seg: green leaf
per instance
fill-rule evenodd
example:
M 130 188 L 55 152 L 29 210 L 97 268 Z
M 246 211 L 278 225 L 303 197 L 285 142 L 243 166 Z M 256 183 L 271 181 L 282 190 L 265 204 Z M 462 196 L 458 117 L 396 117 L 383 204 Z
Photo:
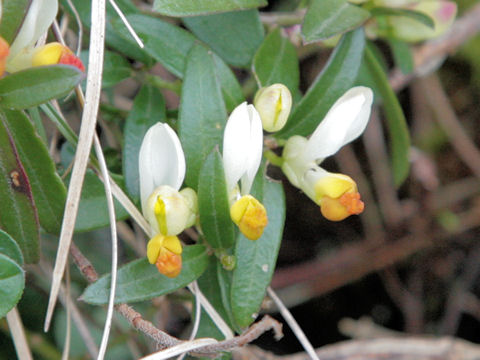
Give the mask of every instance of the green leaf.
M 343 33 L 358 27 L 367 20 L 370 16 L 369 12 L 355 5 L 349 3 L 348 0 L 313 0 L 305 15 L 302 27 L 302 34 L 305 42 L 308 43 L 326 39 L 335 35 Z
M 230 68 L 226 65 L 222 59 L 217 56 L 218 55 L 213 54 L 213 58 L 215 63 L 217 76 L 220 83 L 221 88 L 227 111 L 230 112 L 238 105 L 245 101 L 242 89 L 238 81 Z
M 230 288 L 232 272 L 224 269 L 216 257 L 211 256 L 208 267 L 198 280 L 198 284 L 202 292 L 225 322 L 232 328 L 234 320 L 230 302 Z M 213 336 L 217 339 L 224 339 L 223 335 L 217 328 L 206 313 L 201 315 L 204 316 L 208 319 L 202 319 L 204 323 L 212 324 L 213 329 L 210 330 Z M 198 334 L 198 338 L 202 335 Z M 202 336 L 209 336 L 206 334 Z
M 266 6 L 268 1 L 264 0 L 197 0 L 193 1 L 189 0 L 154 0 L 153 10 L 167 16 L 179 17 L 200 15 L 212 13 L 242 10 L 259 7 Z
M 187 164 L 186 183 L 189 187 L 197 189 L 200 170 L 203 163 L 215 146 L 221 143 L 223 136 L 223 131 L 227 118 L 226 110 L 215 70 L 215 65 L 211 55 L 202 45 L 195 45 L 188 56 L 179 109 L 179 135 L 185 154 Z
M 262 42 L 264 34 L 263 27 L 259 15 L 258 10 L 248 10 L 246 11 L 239 11 L 217 14 L 184 18 L 183 21 L 188 28 L 201 40 L 208 44 L 218 55 L 228 63 L 235 66 L 244 67 L 249 65 L 258 47 Z
M 0 227 L 12 236 L 18 244 L 23 254 L 26 263 L 36 263 L 39 259 L 39 228 L 37 210 L 34 203 L 32 194 L 30 184 L 22 164 L 19 159 L 18 153 L 10 133 L 5 126 L 3 121 L 0 121 L 0 223 Z
M 198 196 L 198 202 L 200 218 L 200 223 L 207 242 L 214 248 L 219 248 L 228 249 L 234 244 L 235 238 L 235 227 L 230 217 L 229 203 L 227 189 L 221 155 L 219 154 L 218 150 L 214 150 L 207 158 L 204 163 L 199 175 Z
M 408 175 L 409 169 L 409 156 L 410 140 L 405 117 L 403 111 L 395 94 L 390 86 L 388 79 L 379 62 L 368 46 L 365 51 L 365 61 L 370 74 L 376 85 L 376 88 L 383 100 L 383 107 L 387 121 L 387 125 L 391 141 L 391 153 L 394 181 L 397 186 L 401 185 Z
M 268 224 L 261 238 L 255 241 L 249 240 L 240 234 L 237 241 L 235 252 L 237 265 L 233 272 L 231 288 L 231 305 L 236 323 L 241 327 L 246 327 L 252 323 L 261 306 L 267 288 L 270 283 L 274 270 L 283 234 L 283 229 L 285 218 L 285 199 L 282 185 L 262 178 L 262 190 L 253 193 L 266 206 L 268 217 Z M 263 198 L 257 195 L 263 192 Z
M 253 62 L 252 70 L 255 74 L 262 87 L 268 86 L 277 83 L 281 83 L 288 87 L 291 93 L 297 92 L 299 84 L 299 65 L 296 50 L 289 40 L 281 35 L 281 29 L 277 28 L 267 36 L 255 55 Z
M 111 87 L 124 80 L 128 78 L 132 75 L 132 70 L 130 65 L 128 61 L 122 56 L 116 53 L 109 51 L 105 51 L 104 58 L 104 65 L 102 77 L 102 88 L 106 88 Z M 89 52 L 90 51 L 86 50 L 81 52 L 81 59 L 86 66 L 88 72 L 88 62 Z
M 134 302 L 147 300 L 170 293 L 187 285 L 198 278 L 204 271 L 208 264 L 208 257 L 205 246 L 199 245 L 192 245 L 184 248 L 182 255 L 182 270 L 179 276 L 175 278 L 169 278 L 159 273 L 155 265 L 150 264 L 146 258 L 139 259 L 131 262 L 123 266 L 118 269 L 116 294 L 115 303 L 121 303 Z M 89 303 L 96 304 L 106 304 L 108 300 L 110 288 L 110 274 L 102 277 L 96 282 L 87 287 L 82 295 L 81 299 Z
M 362 28 L 345 34 L 331 55 L 328 62 L 312 84 L 303 98 L 293 112 L 284 128 L 280 132 L 275 135 L 281 138 L 287 138 L 293 135 L 307 136 L 311 134 L 327 113 L 336 100 L 351 88 L 357 76 L 362 60 L 365 42 L 364 34 Z
M 65 95 L 75 87 L 84 78 L 84 74 L 75 67 L 67 65 L 52 65 L 50 66 L 34 67 L 11 74 L 0 79 L 0 106 L 5 108 L 22 109 L 33 107 L 59 97 Z
M 179 77 L 183 76 L 185 64 L 185 59 L 195 41 L 195 37 L 190 33 L 176 26 L 169 23 L 153 17 L 144 15 L 131 15 L 126 17 L 144 43 L 144 50 L 157 61 L 167 68 L 173 74 Z M 120 19 L 112 22 L 114 29 L 128 41 L 132 41 L 131 38 Z
M 20 299 L 25 285 L 25 278 L 23 269 L 11 259 L 5 255 L 0 254 L 0 318 L 4 317 L 17 303 Z
M 0 36 L 4 38 L 10 45 L 15 38 L 24 20 L 26 14 L 31 4 L 32 0 L 5 0 L 0 3 L 1 7 L 1 15 L 2 13 L 0 24 Z
M 140 147 L 145 134 L 150 127 L 158 122 L 165 122 L 166 118 L 166 113 L 165 102 L 161 93 L 157 88 L 149 85 L 144 85 L 135 98 L 132 109 L 129 114 L 126 120 L 124 130 L 123 168 L 123 173 L 125 180 L 125 185 L 128 193 L 134 201 L 138 202 L 140 198 L 138 158 Z
M 41 226 L 48 232 L 56 234 L 60 232 L 66 197 L 66 189 L 62 181 L 56 171 L 55 165 L 51 158 L 44 142 L 38 137 L 30 121 L 22 111 L 12 110 L 0 109 L 0 117 L 8 129 L 15 143 L 21 161 L 24 166 L 31 187 Z
M 393 38 L 389 38 L 388 41 L 394 58 L 395 64 L 399 67 L 403 74 L 407 74 L 411 73 L 414 69 L 414 62 L 412 54 L 410 47 L 407 43 L 397 39 Z
M 20 249 L 18 245 L 12 237 L 7 233 L 1 230 L 0 231 L 0 253 L 5 255 L 20 265 L 23 265 L 24 261 L 23 256 Z
M 375 17 L 384 16 L 398 16 L 407 17 L 419 22 L 423 24 L 432 29 L 435 27 L 434 21 L 431 17 L 426 14 L 422 12 L 408 9 L 397 8 L 387 7 L 377 7 L 370 10 L 371 14 Z

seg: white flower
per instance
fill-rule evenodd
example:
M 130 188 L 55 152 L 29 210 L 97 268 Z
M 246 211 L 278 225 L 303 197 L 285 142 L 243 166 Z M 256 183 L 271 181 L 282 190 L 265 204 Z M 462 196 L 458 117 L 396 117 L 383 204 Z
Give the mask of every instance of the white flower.
M 360 199 L 355 182 L 348 176 L 341 174 L 332 174 L 318 166 L 325 158 L 336 153 L 341 147 L 352 141 L 362 134 L 369 120 L 373 96 L 372 90 L 365 87 L 356 87 L 347 91 L 332 107 L 309 139 L 299 136 L 294 136 L 287 140 L 283 153 L 283 161 L 282 169 L 292 184 L 302 190 L 314 201 L 320 205 L 323 214 L 331 220 L 341 220 L 350 215 L 360 213 L 363 209 L 363 204 Z
M 260 116 L 262 123 L 264 129 L 269 132 L 275 132 L 281 130 L 285 125 L 288 119 L 292 105 L 292 98 L 289 89 L 284 85 L 278 83 L 259 89 L 255 96 L 254 105 Z
M 258 113 L 253 105 L 248 105 L 244 102 L 233 110 L 227 122 L 224 133 L 223 146 L 223 163 L 228 191 L 229 195 L 236 190 L 237 184 L 241 180 L 241 189 L 240 193 L 244 195 L 249 193 L 261 161 L 263 146 L 263 136 L 262 123 Z
M 223 146 L 223 163 L 228 193 L 230 201 L 230 215 L 232 220 L 249 240 L 256 240 L 260 238 L 268 221 L 265 207 L 259 201 L 249 194 L 261 161 L 263 148 L 263 136 L 262 123 L 258 113 L 253 105 L 247 105 L 245 102 L 235 108 L 228 120 L 225 128 Z M 239 189 L 238 181 L 242 182 Z
M 176 134 L 167 124 L 158 123 L 150 128 L 146 133 L 139 152 L 139 163 L 140 191 L 142 210 L 154 233 L 160 233 L 164 235 L 177 235 L 187 227 L 192 225 L 196 217 L 191 215 L 196 212 L 196 194 L 190 189 L 185 189 L 179 192 L 185 176 L 185 157 L 179 140 Z

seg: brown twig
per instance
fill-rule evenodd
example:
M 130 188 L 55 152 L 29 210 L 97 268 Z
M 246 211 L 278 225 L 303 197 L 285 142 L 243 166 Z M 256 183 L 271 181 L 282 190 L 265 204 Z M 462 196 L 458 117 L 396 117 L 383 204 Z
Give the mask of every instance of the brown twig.
M 230 350 L 234 348 L 243 346 L 248 343 L 256 339 L 261 335 L 269 330 L 273 330 L 277 340 L 282 337 L 282 325 L 274 319 L 268 316 L 264 316 L 260 321 L 254 324 L 242 334 L 231 339 L 229 339 L 197 349 L 191 355 L 206 356 L 215 356 L 218 352 Z M 125 317 L 132 327 L 148 336 L 156 342 L 161 350 L 163 349 L 183 343 L 184 341 L 176 338 L 158 329 L 149 321 L 143 319 L 142 315 L 126 304 L 119 304 L 114 307 L 121 315 Z M 84 256 L 74 243 L 71 243 L 70 252 L 79 270 L 89 283 L 93 283 L 98 279 L 98 275 L 95 269 L 88 259 Z

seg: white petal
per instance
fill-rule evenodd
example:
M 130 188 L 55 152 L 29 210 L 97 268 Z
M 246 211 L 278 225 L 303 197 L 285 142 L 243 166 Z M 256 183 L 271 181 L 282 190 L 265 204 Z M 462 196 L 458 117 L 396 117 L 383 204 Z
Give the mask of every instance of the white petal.
M 139 153 L 139 169 L 140 191 L 143 208 L 147 199 L 157 186 L 166 185 L 178 190 L 183 182 L 185 174 L 185 159 L 181 144 L 176 133 L 166 124 L 158 123 L 150 128 L 145 135 Z
M 32 47 L 39 38 L 46 32 L 53 22 L 58 11 L 58 0 L 33 0 L 22 25 L 18 33 L 10 47 L 10 57 L 13 58 L 26 47 Z
M 263 147 L 263 129 L 261 119 L 257 111 L 253 105 L 247 105 L 250 122 L 250 133 L 249 142 L 245 150 L 248 155 L 246 169 L 246 171 L 241 180 L 241 193 L 244 195 L 249 193 L 255 177 L 261 162 Z
M 229 192 L 235 187 L 237 183 L 247 170 L 249 155 L 247 150 L 251 135 L 251 127 L 249 117 L 249 112 L 246 101 L 235 108 L 231 114 L 227 122 L 224 133 L 223 144 L 223 163 L 227 186 Z
M 363 132 L 368 122 L 370 115 L 371 107 L 373 100 L 373 93 L 370 88 L 358 86 L 349 90 L 340 98 L 335 103 L 329 111 L 324 119 L 318 126 L 307 143 L 304 156 L 310 161 L 318 161 L 337 152 L 341 147 L 355 139 Z

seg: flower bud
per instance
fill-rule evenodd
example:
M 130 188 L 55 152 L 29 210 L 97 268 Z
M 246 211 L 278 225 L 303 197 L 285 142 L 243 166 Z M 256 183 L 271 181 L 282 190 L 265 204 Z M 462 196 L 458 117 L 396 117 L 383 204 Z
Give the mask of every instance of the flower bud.
M 177 276 L 180 274 L 182 266 L 182 260 L 181 256 L 182 250 L 182 246 L 179 240 L 176 236 L 166 236 L 158 234 L 149 241 L 147 245 L 147 257 L 149 262 L 156 265 L 159 272 L 168 277 L 172 278 Z
M 32 59 L 32 66 L 40 66 L 58 64 L 62 64 L 71 65 L 76 67 L 83 72 L 85 69 L 83 64 L 79 58 L 74 55 L 70 49 L 57 42 L 53 42 L 37 48 L 34 53 Z
M 250 195 L 244 195 L 231 206 L 230 211 L 230 215 L 233 222 L 237 225 L 244 236 L 251 240 L 256 240 L 262 236 L 264 228 L 269 224 L 265 207 L 256 199 Z
M 165 235 L 176 235 L 180 233 L 187 227 L 188 227 L 191 220 L 191 211 L 187 199 L 175 189 L 167 185 L 157 187 L 152 194 L 148 197 L 144 212 L 145 217 L 153 229 L 154 233 L 159 233 Z
M 273 85 L 260 89 L 257 93 L 254 100 L 254 105 L 260 116 L 264 130 L 271 132 L 278 131 L 283 128 L 287 121 L 292 105 L 292 98 L 289 90 L 284 84 L 273 84 Z

